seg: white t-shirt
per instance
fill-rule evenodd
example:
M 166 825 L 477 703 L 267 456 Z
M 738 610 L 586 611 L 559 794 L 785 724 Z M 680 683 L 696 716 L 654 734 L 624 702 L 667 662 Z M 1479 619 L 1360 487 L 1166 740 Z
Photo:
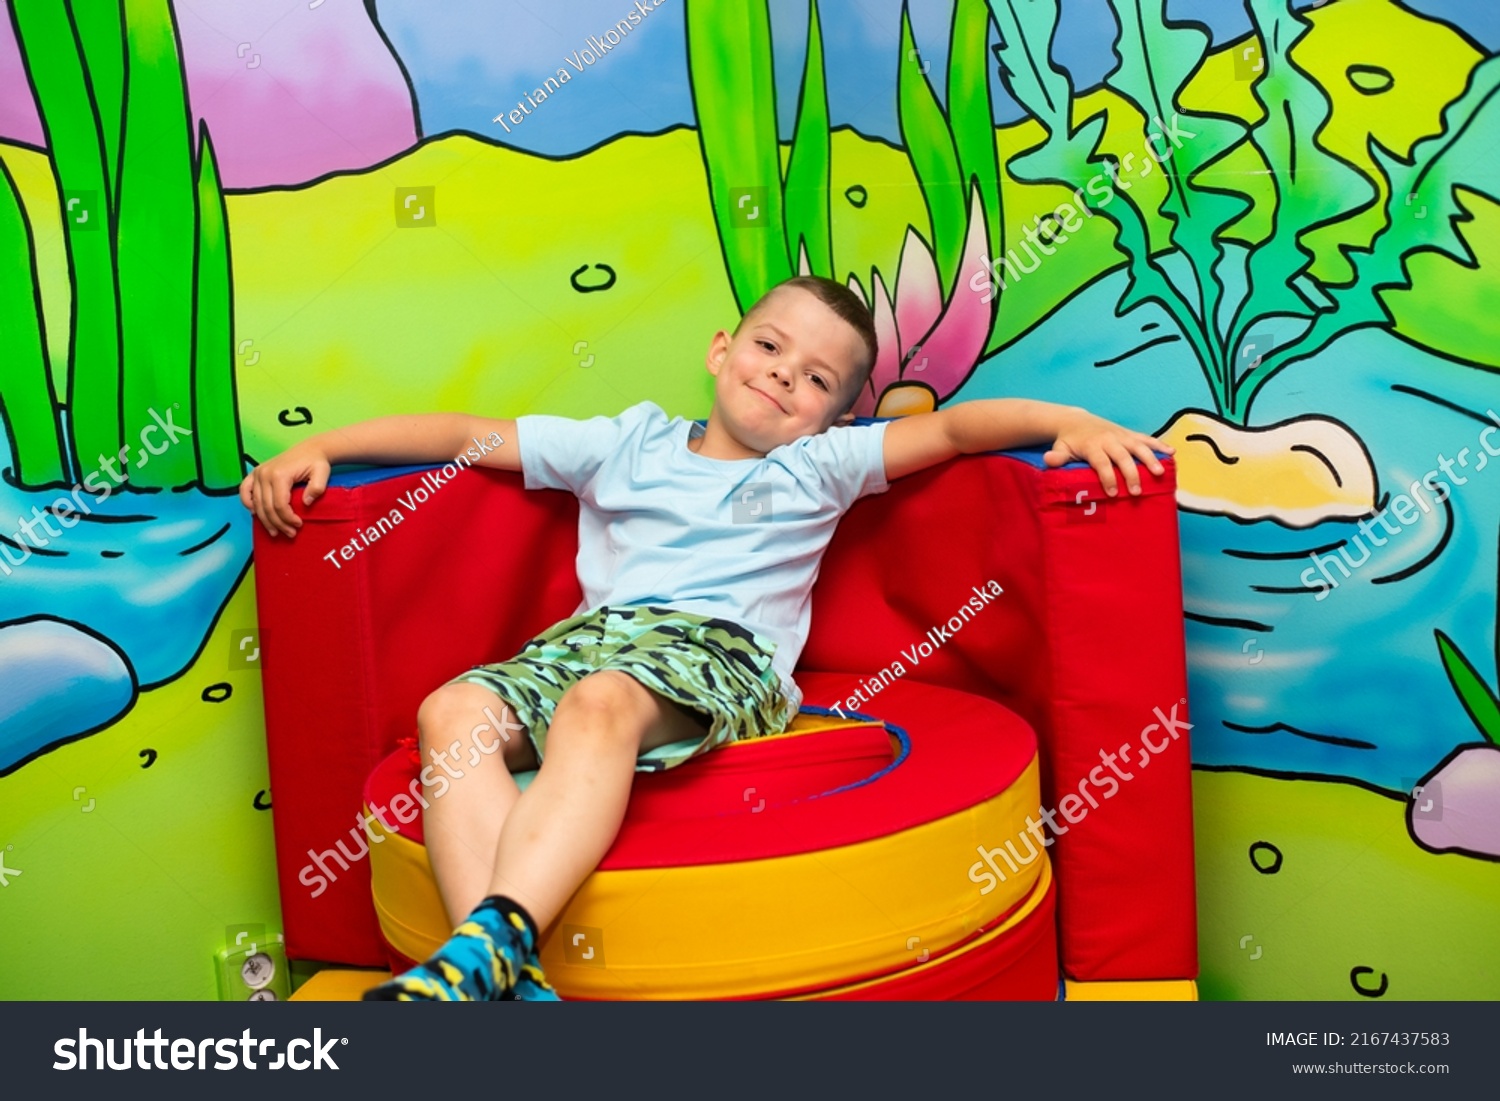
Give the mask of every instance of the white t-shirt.
M 568 489 L 580 499 L 578 576 L 584 597 L 575 615 L 606 605 L 659 605 L 736 622 L 776 643 L 773 664 L 794 713 L 803 698 L 791 675 L 806 641 L 811 615 L 811 592 L 825 550 L 842 515 L 859 497 L 888 490 L 883 461 L 883 437 L 887 422 L 833 428 L 777 447 L 760 459 L 718 460 L 689 451 L 688 439 L 703 435 L 703 427 L 681 417 L 668 418 L 657 404 L 644 401 L 613 418 L 601 416 L 583 420 L 544 415 L 517 417 L 517 441 L 526 489 Z

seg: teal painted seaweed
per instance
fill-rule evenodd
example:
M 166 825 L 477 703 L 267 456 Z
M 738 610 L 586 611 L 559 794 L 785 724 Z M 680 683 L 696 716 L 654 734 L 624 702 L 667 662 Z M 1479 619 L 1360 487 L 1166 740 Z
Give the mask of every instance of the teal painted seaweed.
M 1434 251 L 1471 265 L 1477 262 L 1456 226 L 1469 217 L 1456 196 L 1464 181 L 1461 173 L 1483 159 L 1500 141 L 1500 121 L 1495 102 L 1500 91 L 1500 56 L 1482 60 L 1472 71 L 1466 91 L 1444 110 L 1442 131 L 1415 144 L 1407 161 L 1373 143 L 1370 151 L 1385 178 L 1385 211 L 1387 222 L 1366 249 L 1346 250 L 1356 274 L 1349 286 L 1324 288 L 1331 304 L 1315 314 L 1303 334 L 1269 354 L 1236 383 L 1236 408 L 1245 411 L 1258 388 L 1287 364 L 1315 353 L 1349 330 L 1368 325 L 1389 326 L 1394 321 L 1379 292 L 1411 287 L 1408 260 L 1419 252 Z
M 1044 143 L 1012 159 L 1009 169 L 1018 180 L 1066 185 L 1080 205 L 1111 222 L 1128 280 L 1117 313 L 1154 301 L 1166 311 L 1193 350 L 1218 410 L 1230 423 L 1245 425 L 1256 394 L 1275 373 L 1354 328 L 1394 324 L 1380 292 L 1412 285 L 1406 264 L 1414 253 L 1433 250 L 1472 264 L 1473 258 L 1455 226 L 1468 217 L 1456 195 L 1463 169 L 1500 140 L 1492 101 L 1500 84 L 1500 58 L 1476 65 L 1467 91 L 1444 111 L 1442 132 L 1418 143 L 1406 161 L 1372 143 L 1372 155 L 1384 179 L 1377 181 L 1327 149 L 1318 139 L 1332 110 L 1329 96 L 1290 56 L 1312 25 L 1285 0 L 1245 0 L 1265 61 L 1252 90 L 1265 115 L 1251 124 L 1232 116 L 1184 109 L 1180 95 L 1207 58 L 1211 39 L 1200 24 L 1167 19 L 1165 0 L 1115 0 L 1117 64 L 1105 84 L 1139 108 L 1147 122 L 1149 150 L 1166 178 L 1166 198 L 1148 209 L 1121 179 L 1121 160 L 1099 150 L 1106 120 L 1103 111 L 1075 124 L 1072 79 L 1049 59 L 1058 19 L 1058 0 L 988 0 L 1003 39 L 998 54 L 1005 86 L 1048 132 Z M 1247 252 L 1247 293 L 1237 302 L 1225 302 L 1223 232 L 1250 207 L 1249 197 L 1214 179 L 1225 157 L 1248 144 L 1264 159 L 1276 201 L 1270 234 Z M 1356 276 L 1348 285 L 1320 285 L 1310 273 L 1313 257 L 1303 242 L 1309 233 L 1367 210 L 1383 191 L 1386 223 L 1366 248 L 1345 247 Z M 1170 249 L 1187 260 L 1193 286 L 1178 287 L 1151 250 L 1151 228 L 1158 218 L 1168 222 Z M 1246 337 L 1271 316 L 1303 323 L 1295 336 L 1254 358 Z

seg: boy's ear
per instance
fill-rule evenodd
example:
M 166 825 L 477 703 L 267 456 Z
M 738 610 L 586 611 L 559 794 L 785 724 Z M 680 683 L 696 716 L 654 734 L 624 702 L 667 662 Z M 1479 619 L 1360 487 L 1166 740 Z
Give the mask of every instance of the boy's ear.
M 847 426 L 853 423 L 855 416 L 854 412 L 851 410 L 840 415 L 833 423 L 837 426 Z
M 727 331 L 720 329 L 712 339 L 706 356 L 705 363 L 709 373 L 716 376 L 727 354 L 732 338 Z

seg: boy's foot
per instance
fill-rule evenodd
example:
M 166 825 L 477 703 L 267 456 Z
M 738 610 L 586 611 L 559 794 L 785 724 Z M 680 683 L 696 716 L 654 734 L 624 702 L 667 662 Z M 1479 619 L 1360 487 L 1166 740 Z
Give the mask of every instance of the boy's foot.
M 500 1000 L 515 989 L 522 967 L 534 949 L 536 935 L 533 921 L 519 905 L 501 896 L 490 896 L 482 902 L 428 961 L 364 993 L 363 1000 L 431 1001 Z
M 533 951 L 522 966 L 514 988 L 514 999 L 520 1001 L 562 1001 L 560 997 L 544 976 L 537 954 Z

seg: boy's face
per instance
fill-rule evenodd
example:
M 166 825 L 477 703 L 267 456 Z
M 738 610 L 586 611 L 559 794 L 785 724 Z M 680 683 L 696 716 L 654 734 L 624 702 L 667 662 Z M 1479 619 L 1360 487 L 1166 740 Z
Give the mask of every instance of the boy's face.
M 743 445 L 763 453 L 802 437 L 821 433 L 838 421 L 852 419 L 844 411 L 851 403 L 867 352 L 857 332 L 812 294 L 796 287 L 777 291 L 758 311 L 744 321 L 736 337 L 721 329 L 712 340 L 706 366 L 715 377 L 715 411 L 731 434 Z

